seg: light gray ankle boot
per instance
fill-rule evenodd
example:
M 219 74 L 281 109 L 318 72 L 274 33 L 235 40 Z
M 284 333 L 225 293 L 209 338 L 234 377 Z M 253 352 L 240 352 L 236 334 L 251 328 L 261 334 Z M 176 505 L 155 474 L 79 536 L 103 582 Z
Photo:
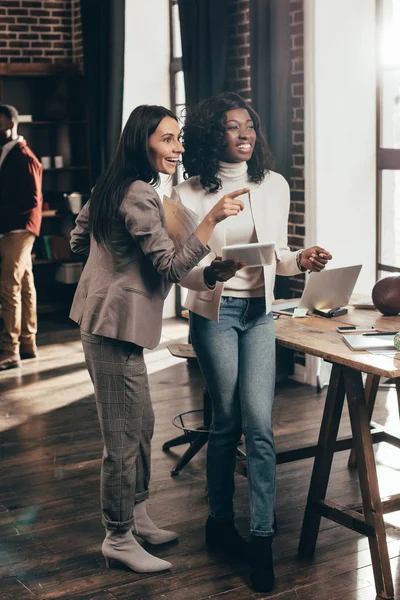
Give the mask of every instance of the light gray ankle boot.
M 127 566 L 135 572 L 144 573 L 152 573 L 166 570 L 171 568 L 171 563 L 153 556 L 144 550 L 141 545 L 137 542 L 133 536 L 132 531 L 121 533 L 122 532 L 107 531 L 102 546 L 102 552 L 105 558 L 107 568 L 110 568 L 110 561 L 115 560 Z
M 133 525 L 132 529 L 133 533 L 147 542 L 154 545 L 158 545 L 170 542 L 178 538 L 178 534 L 174 532 L 160 529 L 156 526 L 147 514 L 146 505 L 145 501 L 135 504 L 133 519 Z

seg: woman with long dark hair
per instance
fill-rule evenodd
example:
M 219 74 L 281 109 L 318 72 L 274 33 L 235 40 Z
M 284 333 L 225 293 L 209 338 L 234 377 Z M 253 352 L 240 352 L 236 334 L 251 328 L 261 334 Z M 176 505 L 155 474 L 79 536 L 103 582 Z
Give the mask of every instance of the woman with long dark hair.
M 175 115 L 164 107 L 144 105 L 136 108 L 131 114 L 123 131 L 114 159 L 94 189 L 90 200 L 78 215 L 71 239 L 72 251 L 88 254 L 88 258 L 77 288 L 70 315 L 80 325 L 82 342 L 87 366 L 94 386 L 97 409 L 104 445 L 101 475 L 102 521 L 106 529 L 106 537 L 101 548 L 108 567 L 111 559 L 118 560 L 137 572 L 155 572 L 170 568 L 171 564 L 146 552 L 136 540 L 133 533 L 151 544 L 161 544 L 178 538 L 175 533 L 159 529 L 147 514 L 145 501 L 149 495 L 150 465 L 150 447 L 154 423 L 154 418 L 142 348 L 154 348 L 160 340 L 163 304 L 172 284 L 181 280 L 209 251 L 207 243 L 217 223 L 240 212 L 243 204 L 234 198 L 244 190 L 228 194 L 210 210 L 180 250 L 176 250 L 167 232 L 164 212 L 155 187 L 159 182 L 161 173 L 173 175 L 183 150 L 180 140 L 180 130 Z
M 272 552 L 272 538 L 274 531 L 275 483 L 276 466 L 272 422 L 275 380 L 275 332 L 271 309 L 275 275 L 294 275 L 306 270 L 321 271 L 331 257 L 330 253 L 317 246 L 292 253 L 287 244 L 287 225 L 290 201 L 289 186 L 283 177 L 272 170 L 273 160 L 261 128 L 259 116 L 238 94 L 224 93 L 202 102 L 189 113 L 183 130 L 185 151 L 183 162 L 188 179 L 175 188 L 172 196 L 202 217 L 230 190 L 247 187 L 250 192 L 241 197 L 245 207 L 237 219 L 218 225 L 210 238 L 209 244 L 217 259 L 207 257 L 180 283 L 189 289 L 186 305 L 190 310 L 190 326 L 191 338 L 212 402 L 212 420 L 208 445 L 207 468 L 209 515 L 206 525 L 206 544 L 210 548 L 247 557 L 247 546 L 235 528 L 233 507 L 234 477 L 237 442 L 245 432 L 250 509 L 250 548 L 251 582 L 256 591 L 269 592 L 274 584 Z M 224 245 L 275 241 L 275 259 L 269 267 L 245 267 L 238 261 L 233 265 L 219 258 Z

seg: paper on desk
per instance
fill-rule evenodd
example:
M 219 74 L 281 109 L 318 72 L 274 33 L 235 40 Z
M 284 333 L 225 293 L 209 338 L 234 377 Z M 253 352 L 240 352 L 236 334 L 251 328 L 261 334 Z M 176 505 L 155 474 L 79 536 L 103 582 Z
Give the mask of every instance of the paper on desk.
M 396 350 L 367 350 L 368 353 L 376 355 L 385 355 L 385 356 L 393 358 L 394 357 L 399 357 L 400 359 L 400 352 Z
M 372 300 L 372 296 L 368 296 L 368 297 L 361 298 L 357 300 L 354 300 L 351 304 L 354 308 L 361 309 L 375 309 L 375 306 Z
M 300 318 L 307 317 L 308 311 L 308 309 L 307 308 L 303 308 L 297 307 L 294 311 L 292 317 L 293 318 Z
M 195 230 L 197 228 L 199 220 L 197 214 L 185 207 L 181 201 L 175 202 L 170 198 L 164 194 L 163 199 L 163 205 L 166 219 L 168 235 L 172 240 L 177 251 L 181 250 L 189 237 Z

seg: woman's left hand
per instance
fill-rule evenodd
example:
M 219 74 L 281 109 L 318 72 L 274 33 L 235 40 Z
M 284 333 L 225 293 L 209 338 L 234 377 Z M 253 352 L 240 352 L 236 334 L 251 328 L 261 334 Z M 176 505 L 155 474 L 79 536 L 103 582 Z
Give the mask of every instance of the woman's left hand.
M 324 269 L 328 261 L 332 259 L 332 255 L 326 250 L 318 246 L 313 246 L 302 251 L 300 263 L 306 270 L 318 272 Z

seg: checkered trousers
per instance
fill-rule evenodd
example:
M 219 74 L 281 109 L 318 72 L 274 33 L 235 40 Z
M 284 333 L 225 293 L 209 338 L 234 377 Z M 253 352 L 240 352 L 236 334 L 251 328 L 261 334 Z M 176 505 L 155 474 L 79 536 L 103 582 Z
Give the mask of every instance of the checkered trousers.
M 101 490 L 102 522 L 108 530 L 128 531 L 132 526 L 134 505 L 148 498 L 149 493 L 151 442 L 154 426 L 154 414 L 150 397 L 146 366 L 144 361 L 142 348 L 131 343 L 92 334 L 81 330 L 81 336 L 87 367 L 94 386 L 98 416 L 104 444 L 101 474 Z

